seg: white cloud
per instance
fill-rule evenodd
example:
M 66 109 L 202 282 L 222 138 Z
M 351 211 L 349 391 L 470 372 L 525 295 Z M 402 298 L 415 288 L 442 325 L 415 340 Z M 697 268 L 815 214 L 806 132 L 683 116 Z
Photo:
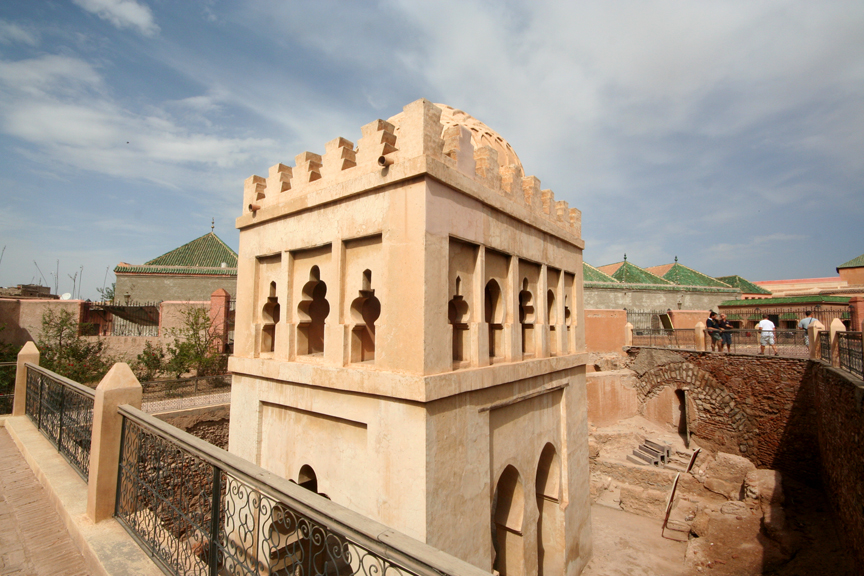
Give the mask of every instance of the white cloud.
M 34 34 L 18 25 L 0 19 L 0 44 L 6 44 L 21 43 L 33 46 L 38 45 L 38 39 Z
M 160 29 L 154 20 L 153 15 L 149 7 L 134 0 L 73 0 L 73 2 L 85 10 L 96 15 L 100 18 L 109 22 L 119 29 L 131 28 L 146 36 L 153 36 L 159 33 Z
M 104 82 L 96 70 L 85 61 L 65 56 L 45 56 L 16 62 L 0 61 L 0 128 L 7 134 L 38 147 L 39 154 L 48 156 L 56 163 L 109 175 L 146 180 L 180 190 L 219 177 L 201 169 L 206 166 L 228 170 L 275 146 L 271 140 L 263 138 L 240 138 L 220 136 L 217 131 L 197 132 L 174 119 L 164 108 L 154 107 L 146 113 L 129 110 L 114 100 L 102 90 Z M 207 97 L 186 99 L 183 103 L 202 112 L 214 108 Z

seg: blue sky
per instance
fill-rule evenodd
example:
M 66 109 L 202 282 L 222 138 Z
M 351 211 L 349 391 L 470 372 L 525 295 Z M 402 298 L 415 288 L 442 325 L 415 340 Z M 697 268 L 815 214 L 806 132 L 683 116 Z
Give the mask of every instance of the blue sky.
M 118 262 L 141 263 L 206 233 L 215 217 L 217 234 L 236 250 L 243 180 L 306 150 L 323 152 L 324 143 L 340 135 L 357 142 L 362 124 L 398 113 L 405 104 L 422 97 L 461 109 L 490 125 L 513 145 L 527 172 L 582 212 L 586 262 L 599 265 L 627 259 L 646 268 L 674 260 L 714 276 L 736 274 L 755 280 L 836 275 L 835 266 L 864 252 L 864 3 L 792 1 L 690 2 L 534 2 L 461 0 L 455 2 L 74 0 L 60 1 L 7 0 L 0 4 L 0 251 L 0 286 L 42 281 L 53 287 L 58 259 L 60 292 L 72 291 L 71 275 L 83 272 L 82 297 L 93 297 Z

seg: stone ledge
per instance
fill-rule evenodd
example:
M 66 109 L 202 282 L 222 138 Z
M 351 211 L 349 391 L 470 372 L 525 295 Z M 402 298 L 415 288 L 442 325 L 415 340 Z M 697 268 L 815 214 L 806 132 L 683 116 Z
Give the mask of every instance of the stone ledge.
M 133 540 L 121 525 L 114 518 L 94 525 L 86 515 L 87 485 L 50 443 L 32 424 L 26 416 L 0 418 L 0 425 L 6 428 L 27 463 L 48 494 L 76 547 L 80 550 L 91 573 L 100 576 L 125 576 L 131 574 L 146 576 L 163 576 L 163 572 Z
M 461 369 L 451 372 L 426 376 L 372 369 L 322 365 L 295 361 L 254 358 L 243 358 L 234 356 L 229 359 L 229 371 L 233 374 L 264 378 L 287 382 L 389 397 L 418 402 L 430 402 L 452 396 L 542 375 L 585 366 L 588 356 L 586 352 L 568 355 L 498 364 L 482 367 Z

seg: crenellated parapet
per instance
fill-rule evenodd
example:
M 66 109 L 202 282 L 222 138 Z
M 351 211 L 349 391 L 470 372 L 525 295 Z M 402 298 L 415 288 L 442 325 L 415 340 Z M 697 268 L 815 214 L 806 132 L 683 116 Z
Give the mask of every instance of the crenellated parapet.
M 252 176 L 244 182 L 244 214 L 254 214 L 263 208 L 279 204 L 326 187 L 375 174 L 384 175 L 393 167 L 425 157 L 430 161 L 443 164 L 482 187 L 526 209 L 529 213 L 548 221 L 576 236 L 581 237 L 581 212 L 564 201 L 556 201 L 553 191 L 542 188 L 538 177 L 525 175 L 521 163 L 510 145 L 499 135 L 484 124 L 461 111 L 421 99 L 404 107 L 403 112 L 387 120 L 379 119 L 362 127 L 360 139 L 357 144 L 340 137 L 326 143 L 323 155 L 307 151 L 296 156 L 293 168 L 280 163 L 271 167 L 267 177 Z

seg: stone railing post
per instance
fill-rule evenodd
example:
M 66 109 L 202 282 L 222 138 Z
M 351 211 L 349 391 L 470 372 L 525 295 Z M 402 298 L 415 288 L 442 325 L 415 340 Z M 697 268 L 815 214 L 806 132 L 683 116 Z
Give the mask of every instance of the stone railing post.
M 817 360 L 821 359 L 821 343 L 819 337 L 820 332 L 826 330 L 823 324 L 817 320 L 813 320 L 807 328 L 807 333 L 809 341 L 809 358 L 812 360 Z
M 124 363 L 116 363 L 102 380 L 96 389 L 94 406 L 87 501 L 87 516 L 95 523 L 112 517 L 115 507 L 117 480 L 120 459 L 122 418 L 118 411 L 119 405 L 128 404 L 140 409 L 142 401 L 142 387 L 128 365 Z
M 696 349 L 698 351 L 705 351 L 705 324 L 701 321 L 696 323 L 694 327 L 694 334 Z
M 842 321 L 838 318 L 834 318 L 830 325 L 831 366 L 840 367 L 839 344 L 839 340 L 836 333 L 846 331 L 846 328 Z
M 632 346 L 633 338 L 633 326 L 631 322 L 626 322 L 624 330 L 624 347 L 628 347 Z
M 26 343 L 18 353 L 12 415 L 15 416 L 21 416 L 25 414 L 26 407 L 27 373 L 24 363 L 30 363 L 38 366 L 40 359 L 40 352 L 34 343 L 31 341 Z
M 211 333 L 215 336 L 219 353 L 224 352 L 227 341 L 228 331 L 229 310 L 231 295 L 225 290 L 220 288 L 212 293 L 210 299 L 210 309 L 209 313 Z

